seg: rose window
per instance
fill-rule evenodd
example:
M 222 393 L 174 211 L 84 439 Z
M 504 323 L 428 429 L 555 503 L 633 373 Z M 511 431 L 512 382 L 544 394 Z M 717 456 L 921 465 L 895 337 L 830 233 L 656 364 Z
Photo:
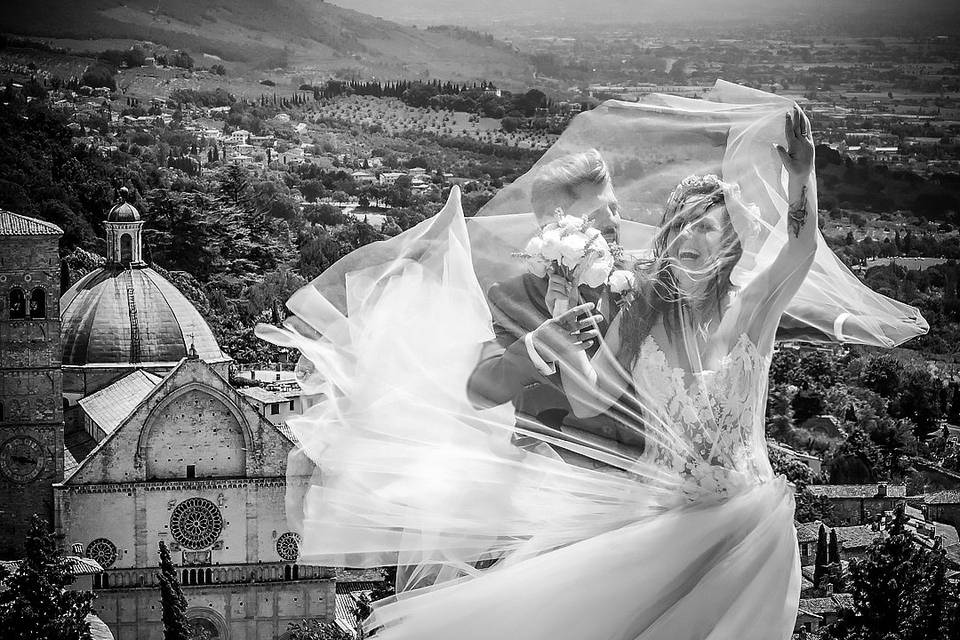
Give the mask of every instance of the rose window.
M 283 561 L 293 562 L 298 561 L 300 554 L 300 543 L 301 539 L 298 533 L 288 532 L 283 534 L 277 539 L 276 546 L 278 554 Z
M 105 569 L 113 565 L 117 558 L 117 550 L 114 544 L 110 540 L 103 538 L 98 538 L 89 543 L 86 550 L 86 556 L 96 561 Z
M 186 548 L 195 550 L 210 547 L 218 539 L 223 529 L 223 519 L 217 506 L 211 501 L 201 498 L 190 498 L 178 504 L 174 510 L 170 520 L 170 531 L 175 540 Z

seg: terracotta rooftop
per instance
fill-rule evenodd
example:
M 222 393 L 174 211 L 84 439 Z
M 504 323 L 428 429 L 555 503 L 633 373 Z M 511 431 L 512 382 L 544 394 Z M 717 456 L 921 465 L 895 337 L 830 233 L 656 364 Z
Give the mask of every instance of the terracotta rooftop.
M 795 522 L 795 526 L 797 531 L 798 543 L 810 542 L 814 542 L 818 540 L 820 527 L 823 523 L 819 520 L 806 523 L 799 523 Z
M 881 535 L 880 532 L 873 530 L 870 525 L 854 525 L 856 526 L 835 527 L 837 534 L 838 541 L 840 542 L 842 549 L 862 549 L 871 545 L 875 539 Z
M 935 493 L 926 495 L 924 498 L 924 504 L 960 504 L 960 490 L 946 490 Z
M 59 227 L 51 223 L 13 213 L 5 210 L 0 210 L 0 236 L 59 236 L 64 233 Z

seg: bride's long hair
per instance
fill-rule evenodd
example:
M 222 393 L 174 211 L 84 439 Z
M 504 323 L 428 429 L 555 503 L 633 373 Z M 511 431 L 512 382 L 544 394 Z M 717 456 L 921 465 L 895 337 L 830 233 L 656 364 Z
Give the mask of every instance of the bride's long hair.
M 693 312 L 694 317 L 706 317 L 715 311 L 721 318 L 724 311 L 724 299 L 734 287 L 730 275 L 743 254 L 740 238 L 735 229 L 726 202 L 727 185 L 714 175 L 693 175 L 683 180 L 674 190 L 668 199 L 659 229 L 652 243 L 652 257 L 636 261 L 633 268 L 635 275 L 635 296 L 633 301 L 623 309 L 624 318 L 621 324 L 621 345 L 618 358 L 625 368 L 632 368 L 639 354 L 641 345 L 661 318 L 670 340 L 682 330 L 682 315 L 684 311 Z M 668 252 L 669 247 L 683 229 L 703 217 L 709 209 L 719 204 L 723 206 L 721 245 L 713 261 L 702 269 L 694 271 L 686 270 Z M 680 286 L 676 273 L 681 268 L 692 277 L 703 282 L 704 286 L 694 295 L 685 293 Z

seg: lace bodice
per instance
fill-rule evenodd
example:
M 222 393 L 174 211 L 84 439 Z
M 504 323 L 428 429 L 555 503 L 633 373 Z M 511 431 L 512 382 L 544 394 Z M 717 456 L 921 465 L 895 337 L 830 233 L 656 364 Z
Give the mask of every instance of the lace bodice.
M 766 455 L 763 420 L 770 357 L 759 351 L 747 336 L 743 334 L 729 354 L 722 358 L 716 370 L 708 370 L 686 375 L 682 369 L 670 365 L 664 352 L 651 336 L 642 345 L 633 374 L 637 394 L 644 402 L 648 422 L 646 460 L 656 465 L 658 470 L 678 475 L 689 497 L 702 497 L 703 493 L 725 494 L 754 485 L 773 476 Z

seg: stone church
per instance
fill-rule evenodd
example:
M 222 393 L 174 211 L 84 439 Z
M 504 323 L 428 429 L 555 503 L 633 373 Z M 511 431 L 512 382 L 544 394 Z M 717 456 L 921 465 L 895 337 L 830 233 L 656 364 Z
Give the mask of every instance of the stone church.
M 4 302 L 0 331 L 2 407 L 0 434 L 0 497 L 15 519 L 14 529 L 0 533 L 6 554 L 14 553 L 29 512 L 48 513 L 68 545 L 79 545 L 106 570 L 94 577 L 95 611 L 118 639 L 161 640 L 162 630 L 157 571 L 159 541 L 170 547 L 188 603 L 188 617 L 205 629 L 212 640 L 258 640 L 284 638 L 289 622 L 336 615 L 336 586 L 331 569 L 299 565 L 299 536 L 287 528 L 284 507 L 286 457 L 296 442 L 284 423 L 272 424 L 261 409 L 228 383 L 230 361 L 193 305 L 168 281 L 141 260 L 141 218 L 135 207 L 123 201 L 107 214 L 107 265 L 84 276 L 59 298 L 58 228 L 8 212 L 0 212 L 0 289 Z

